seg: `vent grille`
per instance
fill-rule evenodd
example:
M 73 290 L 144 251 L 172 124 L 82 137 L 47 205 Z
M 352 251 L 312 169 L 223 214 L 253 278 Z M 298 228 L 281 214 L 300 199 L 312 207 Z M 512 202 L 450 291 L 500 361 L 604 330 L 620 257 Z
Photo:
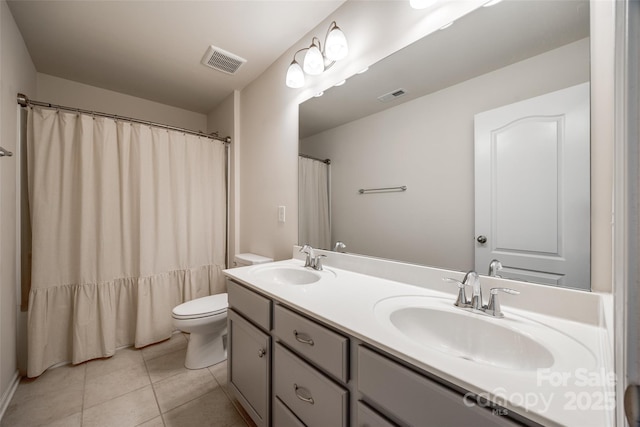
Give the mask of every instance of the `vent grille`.
M 407 91 L 401 88 L 400 88 L 393 91 L 383 95 L 379 96 L 377 99 L 382 102 L 387 102 L 400 97 L 406 95 Z
M 245 59 L 219 48 L 214 46 L 209 46 L 201 62 L 204 65 L 219 71 L 229 74 L 235 74 L 238 70 L 246 61 Z

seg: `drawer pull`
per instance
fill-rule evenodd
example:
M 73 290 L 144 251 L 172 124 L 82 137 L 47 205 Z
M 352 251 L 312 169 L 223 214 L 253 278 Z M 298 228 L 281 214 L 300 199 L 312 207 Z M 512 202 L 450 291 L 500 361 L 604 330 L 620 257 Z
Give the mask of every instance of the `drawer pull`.
M 294 382 L 294 391 L 297 398 L 305 402 L 313 405 L 314 404 L 314 400 L 311 396 L 311 395 L 307 390 L 302 387 L 300 387 L 296 384 Z M 307 392 L 303 394 L 307 394 L 310 396 L 308 397 L 304 396 L 298 391 L 301 390 Z
M 261 348 L 260 348 L 258 352 L 258 357 L 261 358 L 266 354 L 266 353 L 265 349 Z
M 296 340 L 302 343 L 312 346 L 314 345 L 314 340 L 309 337 L 305 336 L 297 331 L 298 330 L 294 330 L 293 332 Z

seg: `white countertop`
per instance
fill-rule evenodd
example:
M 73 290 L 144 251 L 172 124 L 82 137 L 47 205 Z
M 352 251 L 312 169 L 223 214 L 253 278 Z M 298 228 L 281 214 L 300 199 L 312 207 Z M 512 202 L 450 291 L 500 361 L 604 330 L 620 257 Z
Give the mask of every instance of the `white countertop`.
M 489 399 L 507 409 L 546 426 L 606 427 L 614 424 L 614 393 L 611 348 L 606 328 L 597 321 L 576 321 L 572 312 L 565 317 L 518 308 L 507 303 L 518 299 L 505 294 L 502 308 L 505 315 L 513 321 L 524 318 L 537 327 L 541 335 L 549 327 L 574 339 L 594 357 L 575 361 L 575 355 L 565 349 L 555 349 L 554 358 L 561 361 L 550 369 L 522 371 L 481 364 L 448 354 L 416 343 L 382 322 L 375 312 L 377 303 L 388 298 L 406 296 L 440 298 L 454 304 L 456 286 L 442 284 L 436 277 L 458 277 L 460 273 L 426 267 L 408 266 L 420 275 L 420 269 L 424 269 L 424 283 L 419 286 L 334 267 L 327 257 L 321 281 L 305 285 L 284 285 L 257 278 L 253 272 L 261 265 L 224 270 L 225 275 L 302 312 L 464 389 Z M 572 292 L 578 292 L 577 299 L 584 298 L 594 307 L 594 295 L 583 292 L 549 288 L 552 306 L 562 307 L 560 299 L 573 297 Z M 518 288 L 522 293 L 517 298 L 527 298 L 527 288 L 534 287 L 533 293 L 544 293 L 540 286 L 508 281 L 510 287 Z M 373 270 L 382 268 L 386 277 L 393 276 L 395 262 L 388 266 L 375 266 Z M 303 266 L 303 262 L 297 258 L 269 264 Z M 350 264 L 341 253 L 342 262 L 335 262 L 341 266 Z M 496 280 L 482 277 L 484 292 L 489 295 L 484 281 Z M 488 318 L 483 321 L 502 322 L 506 320 Z M 594 319 L 602 318 L 601 313 L 596 313 Z

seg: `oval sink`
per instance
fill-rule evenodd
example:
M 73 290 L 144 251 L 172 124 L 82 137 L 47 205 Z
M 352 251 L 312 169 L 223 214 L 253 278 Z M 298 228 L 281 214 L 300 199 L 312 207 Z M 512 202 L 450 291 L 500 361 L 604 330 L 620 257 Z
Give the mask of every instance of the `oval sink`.
M 323 277 L 320 274 L 305 268 L 292 266 L 271 266 L 257 269 L 254 274 L 259 278 L 279 284 L 294 285 L 302 285 L 314 283 L 318 281 Z
M 553 355 L 544 347 L 528 336 L 512 329 L 488 322 L 484 322 L 479 318 L 453 312 L 421 307 L 411 307 L 397 310 L 391 314 L 390 321 L 402 334 L 425 345 L 464 359 L 509 369 L 532 370 L 551 367 L 554 361 Z
M 388 329 L 399 334 L 412 345 L 444 353 L 449 356 L 503 369 L 526 371 L 549 368 L 557 369 L 566 366 L 578 366 L 586 368 L 593 368 L 597 362 L 593 353 L 573 338 L 555 329 L 524 317 L 509 313 L 505 318 L 499 319 L 467 311 L 453 306 L 453 300 L 434 297 L 418 296 L 398 296 L 379 301 L 374 308 L 377 320 Z

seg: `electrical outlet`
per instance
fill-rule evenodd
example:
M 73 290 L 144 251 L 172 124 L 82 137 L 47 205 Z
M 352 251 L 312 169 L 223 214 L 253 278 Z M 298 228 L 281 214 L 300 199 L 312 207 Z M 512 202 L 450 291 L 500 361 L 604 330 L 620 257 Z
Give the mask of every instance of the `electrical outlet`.
M 278 206 L 278 222 L 283 223 L 285 222 L 285 206 Z

